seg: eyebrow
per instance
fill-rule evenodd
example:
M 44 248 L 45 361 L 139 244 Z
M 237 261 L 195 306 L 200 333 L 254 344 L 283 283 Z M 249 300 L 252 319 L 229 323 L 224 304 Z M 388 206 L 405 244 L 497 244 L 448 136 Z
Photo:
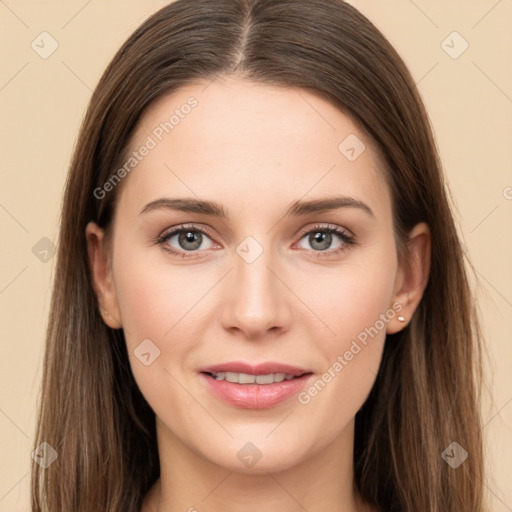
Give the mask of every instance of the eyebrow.
M 304 216 L 313 213 L 321 213 L 334 210 L 341 208 L 356 208 L 363 211 L 375 219 L 375 215 L 370 207 L 362 201 L 348 196 L 338 196 L 307 201 L 295 201 L 286 211 L 285 216 Z M 145 205 L 141 211 L 140 215 L 159 209 L 178 211 L 208 215 L 225 219 L 228 216 L 222 205 L 213 201 L 202 200 L 187 198 L 174 199 L 168 198 L 160 198 Z

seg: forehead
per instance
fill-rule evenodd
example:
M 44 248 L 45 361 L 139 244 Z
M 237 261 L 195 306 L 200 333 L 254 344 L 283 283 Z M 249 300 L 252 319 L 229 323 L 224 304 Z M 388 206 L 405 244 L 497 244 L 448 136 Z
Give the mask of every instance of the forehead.
M 140 210 L 147 202 L 162 196 L 195 196 L 219 202 L 235 202 L 241 208 L 266 208 L 270 204 L 287 204 L 302 197 L 324 196 L 334 192 L 365 197 L 366 201 L 380 202 L 385 210 L 389 205 L 389 197 L 379 156 L 372 141 L 350 118 L 329 102 L 315 94 L 301 89 L 272 86 L 230 77 L 211 82 L 203 81 L 189 84 L 158 99 L 143 113 L 131 142 L 127 158 L 138 152 L 136 164 L 125 179 L 120 203 L 129 203 Z

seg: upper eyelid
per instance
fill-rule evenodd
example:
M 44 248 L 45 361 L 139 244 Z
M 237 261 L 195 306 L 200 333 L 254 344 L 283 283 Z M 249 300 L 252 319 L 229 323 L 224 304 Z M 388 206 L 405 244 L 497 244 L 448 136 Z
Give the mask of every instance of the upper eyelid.
M 351 237 L 355 237 L 352 232 L 345 227 L 327 223 L 324 224 L 320 223 L 315 223 L 314 225 L 309 227 L 298 230 L 295 234 L 295 236 L 300 235 L 304 235 L 316 230 L 320 231 L 323 230 L 327 230 L 331 229 L 336 231 L 340 231 L 347 235 Z

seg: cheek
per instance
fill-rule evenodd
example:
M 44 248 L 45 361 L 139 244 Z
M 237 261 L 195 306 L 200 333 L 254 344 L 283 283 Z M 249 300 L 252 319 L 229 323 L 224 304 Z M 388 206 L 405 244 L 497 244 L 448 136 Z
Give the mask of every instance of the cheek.
M 172 345 L 172 355 L 175 360 L 183 358 L 183 351 L 192 349 L 198 337 L 194 332 L 194 323 L 189 321 L 193 318 L 193 307 L 205 292 L 199 284 L 201 279 L 190 281 L 190 274 L 179 268 L 173 268 L 162 259 L 155 264 L 142 250 L 139 255 L 133 250 L 129 258 L 120 258 L 114 262 L 114 275 L 117 299 L 128 351 L 134 374 L 137 379 L 154 379 L 158 367 L 163 372 L 164 368 L 171 370 L 169 363 L 169 346 Z M 144 353 L 150 352 L 150 359 L 154 359 L 150 366 L 151 372 L 137 359 L 141 343 L 145 343 Z M 159 371 L 161 379 L 163 374 Z
M 178 265 L 173 266 L 160 254 L 158 258 L 154 258 L 155 250 L 150 256 L 141 250 L 140 254 L 131 253 L 130 260 L 119 259 L 115 264 L 115 275 L 117 299 L 124 328 L 132 342 L 136 342 L 140 338 L 154 338 L 162 343 L 169 338 L 175 337 L 175 333 L 189 320 L 189 314 L 195 305 L 206 292 L 209 280 L 207 273 L 201 278 L 201 270 L 192 272 Z
M 175 286 L 179 283 L 170 283 L 165 276 L 159 276 L 151 269 L 144 266 L 132 267 L 132 271 L 121 266 L 117 266 L 116 285 L 117 298 L 124 329 L 133 343 L 139 338 L 160 338 L 171 326 L 173 318 L 169 316 L 169 311 L 177 310 L 178 300 L 170 285 Z
M 173 268 L 162 259 L 157 265 L 141 252 L 140 256 L 132 252 L 130 260 L 122 259 L 114 263 L 117 298 L 131 367 L 134 377 L 141 392 L 155 412 L 165 415 L 170 396 L 178 404 L 187 402 L 179 383 L 181 379 L 178 374 L 182 365 L 186 365 L 188 354 L 194 351 L 201 337 L 197 330 L 199 326 L 193 319 L 198 310 L 195 306 L 207 290 L 208 278 L 203 280 L 196 275 L 192 282 L 190 273 L 179 267 Z M 174 411 L 175 417 L 185 412 L 178 406 Z M 199 285 L 206 280 L 205 286 Z
M 307 272 L 302 272 L 305 277 L 298 281 L 301 285 L 297 292 L 299 296 L 303 297 L 304 301 L 323 323 L 326 329 L 321 329 L 328 335 L 322 338 L 328 340 L 330 351 L 341 350 L 362 332 L 374 325 L 381 315 L 388 311 L 392 314 L 392 303 L 397 265 L 394 245 L 381 243 L 372 250 L 362 251 L 336 267 L 325 268 L 306 279 Z M 377 326 L 382 330 L 381 321 Z M 317 333 L 312 339 L 319 338 Z
M 392 306 L 396 268 L 396 260 L 393 246 L 387 248 L 383 245 L 381 250 L 370 253 L 368 258 L 362 259 L 356 264 L 338 268 L 327 275 L 316 277 L 314 290 L 304 286 L 301 292 L 317 315 L 327 327 L 325 336 L 319 337 L 312 330 L 310 337 L 317 340 L 316 347 L 324 364 L 318 379 L 298 398 L 302 404 L 315 410 L 315 417 L 319 418 L 332 417 L 332 435 L 340 425 L 345 424 L 352 418 L 363 404 L 374 383 L 379 367 L 386 336 L 386 325 L 397 315 Z

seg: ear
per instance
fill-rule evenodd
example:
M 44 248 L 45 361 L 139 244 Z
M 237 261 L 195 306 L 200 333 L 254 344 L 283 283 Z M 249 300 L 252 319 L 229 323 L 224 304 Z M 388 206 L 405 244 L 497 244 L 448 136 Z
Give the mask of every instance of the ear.
M 393 299 L 394 309 L 398 313 L 392 320 L 388 322 L 386 332 L 389 334 L 393 334 L 401 330 L 409 322 L 421 299 L 427 284 L 430 270 L 431 252 L 431 239 L 429 226 L 423 222 L 418 224 L 411 230 L 407 244 L 406 253 L 404 260 L 399 266 L 395 282 L 395 290 Z M 398 319 L 403 316 L 404 322 Z M 395 306 L 401 304 L 401 309 Z
M 98 304 L 100 313 L 105 323 L 110 327 L 116 329 L 122 327 L 115 288 L 112 274 L 112 270 L 109 251 L 106 242 L 104 230 L 93 222 L 89 222 L 86 227 L 85 233 L 87 244 L 90 271 L 93 279 L 93 284 L 99 304 Z

